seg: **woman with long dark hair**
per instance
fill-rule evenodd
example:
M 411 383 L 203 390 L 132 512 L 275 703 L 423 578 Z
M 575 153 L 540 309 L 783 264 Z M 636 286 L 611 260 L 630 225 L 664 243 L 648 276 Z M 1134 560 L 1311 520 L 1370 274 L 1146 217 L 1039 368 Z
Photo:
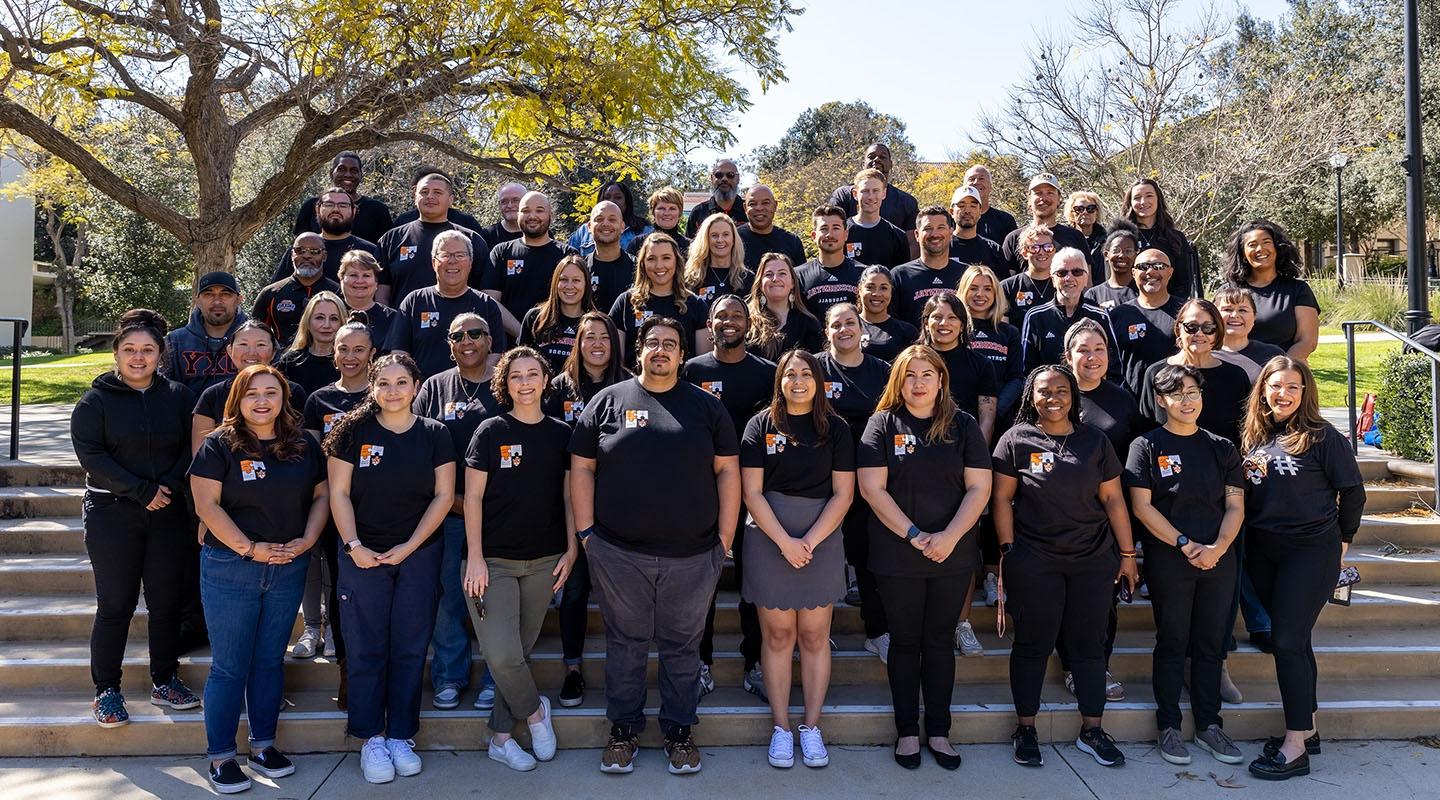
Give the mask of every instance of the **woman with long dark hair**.
M 252 319 L 241 323 L 233 331 L 224 351 L 237 371 L 253 365 L 271 365 L 279 353 L 279 344 L 272 329 Z M 223 410 L 235 377 L 231 375 L 199 392 L 193 411 L 191 426 L 191 452 L 197 451 L 202 441 L 223 420 Z M 288 378 L 289 401 L 295 413 L 302 413 L 307 395 L 306 389 Z
M 993 438 L 996 424 L 996 409 L 999 392 L 994 370 L 988 359 L 969 347 L 969 315 L 964 304 L 953 291 L 943 291 L 927 300 L 922 311 L 919 343 L 927 345 L 941 356 L 947 367 L 949 389 L 959 408 L 975 418 L 988 442 Z
M 991 505 L 1002 555 L 1001 576 L 1016 630 L 1010 658 L 1010 683 L 1018 720 L 1012 739 L 1016 764 L 1039 767 L 1044 763 L 1035 722 L 1049 657 L 1061 636 L 1065 637 L 1082 723 L 1076 746 L 1104 766 L 1123 765 L 1125 757 L 1102 726 L 1105 697 L 1104 645 L 1106 620 L 1117 581 L 1129 592 L 1139 584 L 1135 549 L 1120 481 L 1122 465 L 1105 434 L 1080 420 L 1079 387 L 1071 370 L 1063 365 L 1044 365 L 1028 374 L 1014 426 L 1001 436 L 994 450 L 994 489 Z
M 1315 731 L 1317 671 L 1310 633 L 1335 585 L 1350 544 L 1358 529 L 1365 505 L 1363 478 L 1345 437 L 1320 417 L 1317 384 L 1308 366 L 1298 359 L 1276 356 L 1264 366 L 1249 399 L 1242 439 L 1246 485 L 1245 561 L 1257 595 L 1271 616 L 1273 653 L 1285 719 L 1285 735 L 1268 740 L 1261 757 L 1250 764 L 1250 772 L 1259 778 L 1279 780 L 1310 773 L 1309 755 L 1320 753 L 1319 735 Z
M 1142 178 L 1135 181 L 1125 192 L 1122 199 L 1121 217 L 1137 226 L 1139 236 L 1138 251 L 1155 248 L 1169 256 L 1173 271 L 1169 280 L 1169 293 L 1175 296 L 1186 298 L 1202 296 L 1199 273 L 1192 267 L 1194 251 L 1184 233 L 1177 227 L 1169 211 L 1163 190 L 1153 178 Z
M 255 365 L 240 371 L 232 385 L 221 425 L 205 438 L 190 468 L 190 484 L 197 514 L 207 528 L 200 564 L 200 586 L 213 658 L 205 690 L 205 721 L 210 782 L 217 791 L 228 794 L 250 788 L 250 780 L 237 765 L 235 741 L 241 712 L 248 714 L 250 769 L 272 779 L 293 774 L 295 766 L 274 744 L 283 691 L 285 647 L 304 591 L 313 549 L 329 518 L 325 460 L 317 439 L 300 427 L 300 418 L 288 408 L 288 383 L 275 367 Z
M 371 364 L 369 395 L 364 403 L 341 418 L 325 439 L 331 510 L 346 556 L 341 558 L 338 585 L 341 615 L 347 632 L 349 701 L 347 733 L 364 741 L 360 759 L 365 780 L 382 784 L 399 775 L 417 775 L 423 765 L 413 750 L 413 736 L 418 732 L 420 685 L 436 616 L 442 554 L 434 536 L 452 507 L 456 483 L 454 446 L 442 423 L 416 415 L 411 409 L 422 373 L 408 353 L 391 353 Z
M 919 702 L 923 693 L 925 744 L 942 768 L 956 770 L 962 761 L 950 741 L 950 705 L 955 679 L 954 635 L 966 594 L 981 559 L 974 529 L 992 489 L 984 436 L 974 418 L 959 409 L 950 390 L 945 360 L 927 345 L 912 345 L 896 359 L 883 395 L 863 434 L 857 460 L 860 489 L 871 509 L 869 562 L 883 600 L 891 639 L 887 667 L 897 732 L 895 760 L 910 770 L 920 764 Z
M 518 343 L 535 348 L 548 360 L 552 373 L 558 373 L 573 350 L 580 316 L 596 310 L 589 267 L 583 257 L 572 254 L 566 256 L 558 263 L 552 276 L 547 299 L 527 312 L 522 319 Z
M 95 689 L 91 715 L 102 728 L 115 728 L 130 721 L 121 690 L 122 667 L 129 630 L 143 585 L 148 615 L 149 670 L 152 682 L 151 703 L 181 710 L 197 707 L 201 700 L 178 676 L 181 607 L 185 596 L 178 576 L 183 574 L 194 531 L 186 511 L 184 474 L 191 460 L 189 438 L 194 395 L 187 387 L 156 374 L 164 353 L 168 323 L 162 315 L 149 309 L 133 309 L 123 315 L 112 343 L 114 367 L 94 380 L 71 414 L 71 441 L 87 481 L 81 518 L 86 548 L 95 578 L 96 611 L 90 639 L 91 674 Z
M 1320 309 L 1314 293 L 1302 277 L 1299 251 L 1279 225 L 1267 219 L 1249 221 L 1238 229 L 1227 246 L 1223 274 L 1224 283 L 1250 289 L 1256 306 L 1255 322 L 1249 338 L 1277 346 L 1293 359 L 1306 360 L 1318 345 Z
M 752 321 L 748 344 L 762 357 L 772 361 L 778 359 L 779 355 L 794 349 L 803 349 L 808 352 L 819 351 L 822 347 L 821 324 L 805 306 L 793 265 L 788 256 L 780 253 L 764 253 L 759 263 L 759 271 L 746 301 Z

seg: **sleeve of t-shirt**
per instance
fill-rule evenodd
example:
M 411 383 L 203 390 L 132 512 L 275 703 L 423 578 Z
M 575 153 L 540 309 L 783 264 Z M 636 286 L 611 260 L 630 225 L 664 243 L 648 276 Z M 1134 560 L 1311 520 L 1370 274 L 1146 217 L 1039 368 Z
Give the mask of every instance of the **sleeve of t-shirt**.
M 392 263 L 394 232 L 392 227 L 376 241 L 377 252 L 377 259 L 381 268 L 377 274 L 377 284 L 394 287 L 400 285 L 396 271 L 399 266 Z
M 878 412 L 870 417 L 863 432 L 856 454 L 856 464 L 858 468 L 867 468 L 888 467 L 888 460 L 885 448 L 887 436 L 887 427 L 890 416 L 888 412 Z
M 764 442 L 765 412 L 762 411 L 753 416 L 746 424 L 740 443 L 740 464 L 742 468 L 763 468 L 765 452 Z
M 1323 470 L 1332 487 L 1338 490 L 1363 484 L 1364 481 L 1355 458 L 1350 451 L 1348 443 L 1342 435 L 1332 427 L 1327 426 L 1324 438 L 1319 446 L 1317 454 Z
M 575 425 L 569 444 L 568 449 L 571 454 L 589 459 L 596 459 L 598 451 L 601 406 L 608 403 L 596 402 L 593 398 L 591 403 L 587 403 Z
M 1099 440 L 1101 445 L 1099 454 L 1100 460 L 1101 478 L 1102 482 L 1119 477 L 1123 471 L 1123 467 L 1108 438 L 1101 434 Z
M 255 301 L 250 311 L 250 317 L 268 326 L 270 322 L 266 313 L 264 313 L 270 302 L 273 295 L 273 291 L 268 284 L 258 292 L 256 296 Z
M 806 317 L 806 328 L 802 335 L 800 346 L 812 354 L 823 352 L 824 348 L 823 336 L 820 324 L 818 320 Z
M 718 399 L 711 397 L 707 391 L 697 389 L 696 391 L 704 393 L 711 411 L 711 423 L 713 434 L 713 447 L 715 456 L 720 457 L 737 456 L 739 452 L 739 444 L 738 435 L 730 416 Z
M 302 427 L 309 430 L 323 431 L 323 414 L 320 409 L 319 404 L 313 395 L 306 398 L 302 418 Z
M 467 234 L 472 246 L 472 264 L 478 264 L 483 265 L 491 263 L 491 257 L 492 249 L 490 244 L 483 235 L 474 230 L 466 229 Z M 480 289 L 486 274 L 484 268 L 477 273 L 473 268 L 466 282 L 473 288 Z
M 1019 472 L 1013 462 L 1013 440 L 1010 434 L 1015 430 L 1011 429 L 1001 436 L 993 451 L 991 465 L 994 471 L 1000 474 L 1015 478 L 1019 478 Z
M 493 449 L 491 445 L 491 431 L 494 426 L 482 423 L 472 437 L 465 455 L 465 466 L 486 472 L 491 471 L 491 465 L 487 456 Z
M 855 443 L 848 424 L 837 415 L 833 414 L 830 418 L 829 439 L 831 447 L 832 471 L 841 472 L 854 472 L 856 468 L 856 450 Z
M 227 447 L 218 436 L 206 436 L 190 465 L 189 474 L 194 476 L 223 482 L 229 472 L 231 459 Z
M 991 469 L 991 459 L 983 435 L 978 424 L 969 424 L 965 426 L 962 455 L 964 467 L 968 469 Z
M 1038 336 L 1032 331 L 1031 316 L 1028 309 L 1023 318 L 1021 329 L 1022 356 L 1024 369 L 1027 373 L 1039 364 L 1039 345 Z
M 1308 282 L 1302 279 L 1297 279 L 1297 284 L 1293 306 L 1298 307 L 1302 306 L 1315 308 L 1318 312 L 1320 308 L 1316 297 Z
M 895 262 L 886 266 L 894 267 L 907 262 L 910 260 L 909 244 L 904 229 L 892 225 L 890 229 L 893 245 L 893 249 Z
M 1220 448 L 1219 459 L 1225 486 L 1243 488 L 1247 485 L 1244 477 L 1243 462 L 1235 446 L 1227 440 L 1217 440 L 1216 445 Z
M 400 351 L 409 352 L 412 344 L 412 337 L 410 312 L 414 306 L 408 296 L 401 301 L 399 308 L 399 313 L 391 325 L 385 350 L 389 352 Z
M 328 481 L 327 463 L 318 437 L 309 431 L 305 431 L 304 435 L 306 443 L 306 457 L 310 464 L 311 471 L 310 478 L 312 487 Z
M 534 331 L 534 326 L 538 318 L 539 307 L 538 306 L 527 311 L 521 321 L 519 334 L 517 344 L 521 346 L 533 346 L 537 343 Z
M 1153 487 L 1152 477 L 1149 470 L 1150 456 L 1149 441 L 1142 437 L 1132 441 L 1130 445 L 1123 480 L 1124 486 L 1148 489 Z
M 213 387 L 207 387 L 199 396 L 196 402 L 194 411 L 195 415 L 205 416 L 213 420 L 218 424 L 223 417 L 223 409 L 226 395 Z M 222 384 L 214 384 L 219 387 Z
M 436 403 L 436 376 L 432 376 L 423 381 L 412 403 L 412 412 L 419 416 L 438 420 L 440 416 L 433 407 Z
M 456 462 L 456 455 L 452 439 L 443 424 L 437 422 L 429 427 L 431 437 L 432 455 L 432 466 L 437 467 Z
M 503 293 L 506 275 L 503 261 L 504 248 L 498 247 L 490 250 L 485 261 L 478 262 L 485 266 L 482 271 L 482 279 L 479 287 L 481 290 L 498 291 Z
M 481 315 L 487 322 L 491 331 L 492 349 L 494 353 L 501 353 L 509 349 L 508 335 L 503 325 L 503 318 L 500 304 L 486 294 L 483 298 L 487 301 L 482 304 Z

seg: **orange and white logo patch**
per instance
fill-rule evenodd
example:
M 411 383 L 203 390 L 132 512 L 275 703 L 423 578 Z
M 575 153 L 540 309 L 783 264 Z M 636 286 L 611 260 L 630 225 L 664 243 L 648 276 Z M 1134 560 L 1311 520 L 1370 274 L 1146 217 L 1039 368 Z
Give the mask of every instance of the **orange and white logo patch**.
M 700 387 L 718 398 L 722 397 L 723 393 L 723 381 L 701 381 Z
M 501 468 L 507 468 L 518 467 L 521 462 L 521 458 L 523 454 L 523 445 L 519 444 L 501 445 L 499 449 L 500 463 Z
M 378 466 L 384 453 L 384 446 L 368 444 L 362 444 L 360 448 L 360 455 L 358 467 L 362 468 L 374 466 Z
M 1178 455 L 1158 455 L 1157 464 L 1162 477 L 1170 477 L 1181 473 L 1182 469 L 1181 457 Z
M 1055 453 L 1046 451 L 1036 452 L 1030 454 L 1030 470 L 1031 474 L 1041 474 L 1050 472 L 1054 469 L 1055 463 Z
M 783 453 L 788 440 L 784 434 L 776 433 L 765 433 L 766 450 L 767 454 L 774 454 Z
M 415 255 L 418 249 L 418 246 L 402 245 L 399 249 L 399 260 L 404 261 L 412 259 Z
M 628 409 L 624 411 L 624 428 L 644 428 L 648 423 L 648 410 L 634 410 Z
M 242 480 L 246 482 L 258 480 L 263 480 L 266 476 L 266 466 L 263 461 L 258 460 L 242 459 L 240 465 Z
M 917 443 L 917 438 L 912 434 L 895 434 L 893 438 L 894 455 L 899 455 L 914 454 Z
M 574 422 L 583 411 L 585 404 L 583 401 L 563 401 L 563 414 L 565 422 Z
M 438 326 L 440 316 L 439 312 L 431 311 L 420 311 L 419 322 L 421 330 Z

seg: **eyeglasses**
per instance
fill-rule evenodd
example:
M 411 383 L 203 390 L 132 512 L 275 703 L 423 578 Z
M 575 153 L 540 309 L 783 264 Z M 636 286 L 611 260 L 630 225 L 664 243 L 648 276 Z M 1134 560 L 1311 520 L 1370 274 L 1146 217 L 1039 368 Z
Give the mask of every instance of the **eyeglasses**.
M 1071 277 L 1069 276 L 1079 277 L 1088 274 L 1088 270 L 1081 268 L 1072 268 L 1070 269 L 1059 269 L 1052 272 L 1053 275 L 1061 277 Z
M 1195 322 L 1185 322 L 1181 324 L 1181 328 L 1188 334 L 1202 333 L 1206 335 L 1213 335 L 1217 330 L 1217 326 L 1212 322 L 1197 323 Z
M 471 341 L 477 341 L 487 337 L 490 335 L 489 331 L 483 328 L 472 328 L 451 332 L 447 334 L 447 339 L 453 343 L 459 343 L 463 339 L 468 337 Z
M 654 338 L 648 338 L 643 343 L 644 349 L 651 350 L 661 350 L 665 352 L 674 352 L 679 349 L 680 343 L 676 340 L 671 339 L 661 340 Z
M 1140 271 L 1163 271 L 1171 269 L 1171 265 L 1164 262 L 1154 261 L 1150 261 L 1135 264 L 1133 269 Z
M 1199 389 L 1189 389 L 1183 391 L 1168 393 L 1163 396 L 1168 399 L 1175 402 L 1187 401 L 1192 402 L 1203 400 L 1203 392 Z
M 290 250 L 297 255 L 315 256 L 322 255 L 326 253 L 325 249 L 321 248 L 294 247 Z
M 734 179 L 738 177 L 738 173 L 733 171 L 717 171 L 713 173 L 713 177 L 717 179 L 726 179 L 724 178 Z
M 353 204 L 349 202 L 337 202 L 325 201 L 318 204 L 322 210 L 331 210 L 345 208 L 352 208 Z
M 1073 206 L 1073 210 L 1077 212 L 1089 213 L 1093 214 L 1098 212 L 1099 208 L 1097 204 L 1089 204 L 1085 205 L 1079 205 Z
M 440 260 L 447 262 L 463 260 L 473 257 L 470 254 L 461 252 L 443 252 L 435 256 Z
M 1055 243 L 1039 243 L 1031 245 L 1031 249 L 1038 252 L 1049 253 L 1054 252 L 1056 248 Z

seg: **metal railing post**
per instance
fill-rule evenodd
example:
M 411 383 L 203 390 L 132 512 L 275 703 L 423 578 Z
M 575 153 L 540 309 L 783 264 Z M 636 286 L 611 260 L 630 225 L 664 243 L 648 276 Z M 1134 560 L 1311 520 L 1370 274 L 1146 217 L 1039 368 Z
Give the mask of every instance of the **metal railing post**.
M 1440 403 L 1436 402 L 1440 388 L 1440 361 L 1431 360 L 1431 399 L 1432 421 L 1432 475 L 1434 491 L 1434 509 L 1440 510 Z
M 1354 324 L 1350 322 L 1343 322 L 1342 326 L 1346 340 L 1347 350 L 1347 388 L 1349 427 L 1348 432 L 1352 447 L 1352 454 L 1358 455 L 1358 446 L 1356 394 L 1355 355 L 1355 331 Z
M 21 363 L 22 356 L 21 349 L 21 341 L 26 323 L 14 319 L 12 323 L 13 336 L 12 357 L 11 405 L 10 446 L 9 454 L 10 460 L 18 460 L 19 452 Z

